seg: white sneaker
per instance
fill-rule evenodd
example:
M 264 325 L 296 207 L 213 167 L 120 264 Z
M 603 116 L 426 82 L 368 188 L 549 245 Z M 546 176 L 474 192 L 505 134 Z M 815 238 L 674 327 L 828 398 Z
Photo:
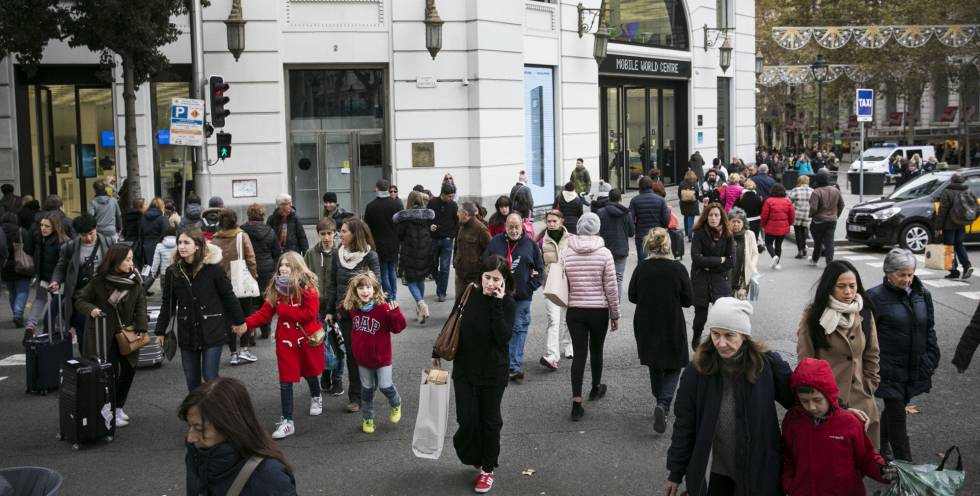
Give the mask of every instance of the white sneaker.
M 122 408 L 117 408 L 115 413 L 116 417 L 128 422 L 131 418 L 124 412 Z
M 817 266 L 817 263 L 819 263 L 811 258 L 807 260 L 810 266 Z
M 318 416 L 322 414 L 322 396 L 311 397 L 310 411 L 309 412 L 311 416 Z
M 236 366 L 240 363 L 239 358 L 240 357 L 239 353 L 236 352 L 231 354 L 230 365 L 235 366 Z
M 115 418 L 115 426 L 118 428 L 124 427 L 129 425 L 129 422 L 123 418 L 117 415 Z
M 778 271 L 779 270 L 781 270 L 781 265 L 777 263 L 774 268 L 774 269 Z
M 259 359 L 247 349 L 239 353 L 239 359 L 242 360 L 253 363 Z
M 277 428 L 272 434 L 273 439 L 282 439 L 291 435 L 295 434 L 294 422 L 291 420 L 287 420 L 283 418 L 276 424 Z
M 775 269 L 779 264 L 779 256 L 774 256 L 771 261 L 770 266 L 770 268 Z

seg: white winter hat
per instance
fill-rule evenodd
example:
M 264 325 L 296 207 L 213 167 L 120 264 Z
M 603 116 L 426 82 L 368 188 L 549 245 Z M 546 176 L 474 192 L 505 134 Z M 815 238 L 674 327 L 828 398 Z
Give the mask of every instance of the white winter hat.
M 716 300 L 709 310 L 705 327 L 709 329 L 717 328 L 739 333 L 747 336 L 751 336 L 751 316 L 753 312 L 753 307 L 749 302 L 730 297 L 724 297 Z

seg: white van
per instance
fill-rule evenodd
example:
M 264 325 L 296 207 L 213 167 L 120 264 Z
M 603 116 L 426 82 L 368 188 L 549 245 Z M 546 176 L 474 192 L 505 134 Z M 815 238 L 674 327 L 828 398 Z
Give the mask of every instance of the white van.
M 933 145 L 921 145 L 919 146 L 904 146 L 874 147 L 864 150 L 863 158 L 864 172 L 889 174 L 889 165 L 895 156 L 906 159 L 910 159 L 918 153 L 923 163 L 931 157 L 937 156 Z M 861 160 L 854 160 L 850 166 L 850 171 L 861 171 Z

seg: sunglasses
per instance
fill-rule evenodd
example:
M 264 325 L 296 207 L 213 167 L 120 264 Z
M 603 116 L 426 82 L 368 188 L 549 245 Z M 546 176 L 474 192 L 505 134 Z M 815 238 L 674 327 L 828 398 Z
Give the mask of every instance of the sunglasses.
M 398 190 L 396 189 L 392 189 L 388 191 L 390 192 L 388 193 L 397 194 L 398 192 Z

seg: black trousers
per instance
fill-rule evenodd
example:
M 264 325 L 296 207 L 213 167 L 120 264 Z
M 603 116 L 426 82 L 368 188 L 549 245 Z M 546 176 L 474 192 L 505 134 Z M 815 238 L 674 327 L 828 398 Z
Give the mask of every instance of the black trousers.
M 566 315 L 566 320 L 571 338 L 574 356 L 571 368 L 571 377 L 573 397 L 582 397 L 582 386 L 586 360 L 591 352 L 591 358 L 592 386 L 598 386 L 601 382 L 603 363 L 603 347 L 609 324 L 609 310 L 604 308 L 569 308 Z
M 712 472 L 710 475 L 708 486 L 708 496 L 731 496 L 735 494 L 736 486 L 735 481 L 730 477 Z
M 456 399 L 456 410 L 459 427 L 453 438 L 454 447 L 461 462 L 467 465 L 481 466 L 484 471 L 491 472 L 498 466 L 498 458 L 500 450 L 500 433 L 502 426 L 502 418 L 500 408 L 503 394 L 506 387 L 506 382 L 496 385 L 477 385 L 464 378 L 456 378 L 453 382 Z
M 794 232 L 796 244 L 799 252 L 805 254 L 807 249 L 806 242 L 808 238 L 808 233 L 809 229 L 805 226 L 794 226 Z
M 240 347 L 248 347 L 255 346 L 255 329 L 248 329 L 245 333 L 238 337 L 234 333 L 229 331 L 229 350 L 233 353 L 237 352 Z M 243 313 L 246 317 L 250 316 L 258 307 L 253 308 L 253 302 L 254 298 L 237 298 L 242 309 Z
M 707 318 L 709 306 L 695 306 L 695 316 L 692 326 L 692 342 L 700 342 L 701 338 Z
M 767 236 L 764 241 L 767 251 L 771 257 L 774 256 L 779 256 L 781 259 L 782 253 L 782 245 L 784 240 L 784 236 Z
M 361 383 L 359 377 L 359 370 L 351 348 L 352 344 L 352 321 L 348 318 L 343 318 L 338 321 L 347 351 L 352 351 L 346 354 L 346 362 L 348 374 L 348 396 L 350 402 L 360 404 L 360 399 Z
M 818 223 L 814 221 L 811 225 L 811 232 L 814 242 L 814 247 L 812 257 L 812 261 L 818 262 L 822 254 L 828 263 L 834 260 L 834 238 L 837 222 L 824 222 Z
M 894 458 L 900 460 L 911 461 L 911 452 L 906 423 L 907 418 L 905 408 L 907 403 L 901 399 L 884 399 L 884 409 L 881 414 L 881 422 L 880 431 L 881 443 L 882 450 L 890 445 Z
M 134 381 L 135 375 L 135 369 L 126 357 L 119 354 L 118 349 L 118 345 L 113 337 L 111 344 L 110 362 L 113 366 L 115 377 L 116 408 L 123 408 L 127 400 L 129 392 Z

